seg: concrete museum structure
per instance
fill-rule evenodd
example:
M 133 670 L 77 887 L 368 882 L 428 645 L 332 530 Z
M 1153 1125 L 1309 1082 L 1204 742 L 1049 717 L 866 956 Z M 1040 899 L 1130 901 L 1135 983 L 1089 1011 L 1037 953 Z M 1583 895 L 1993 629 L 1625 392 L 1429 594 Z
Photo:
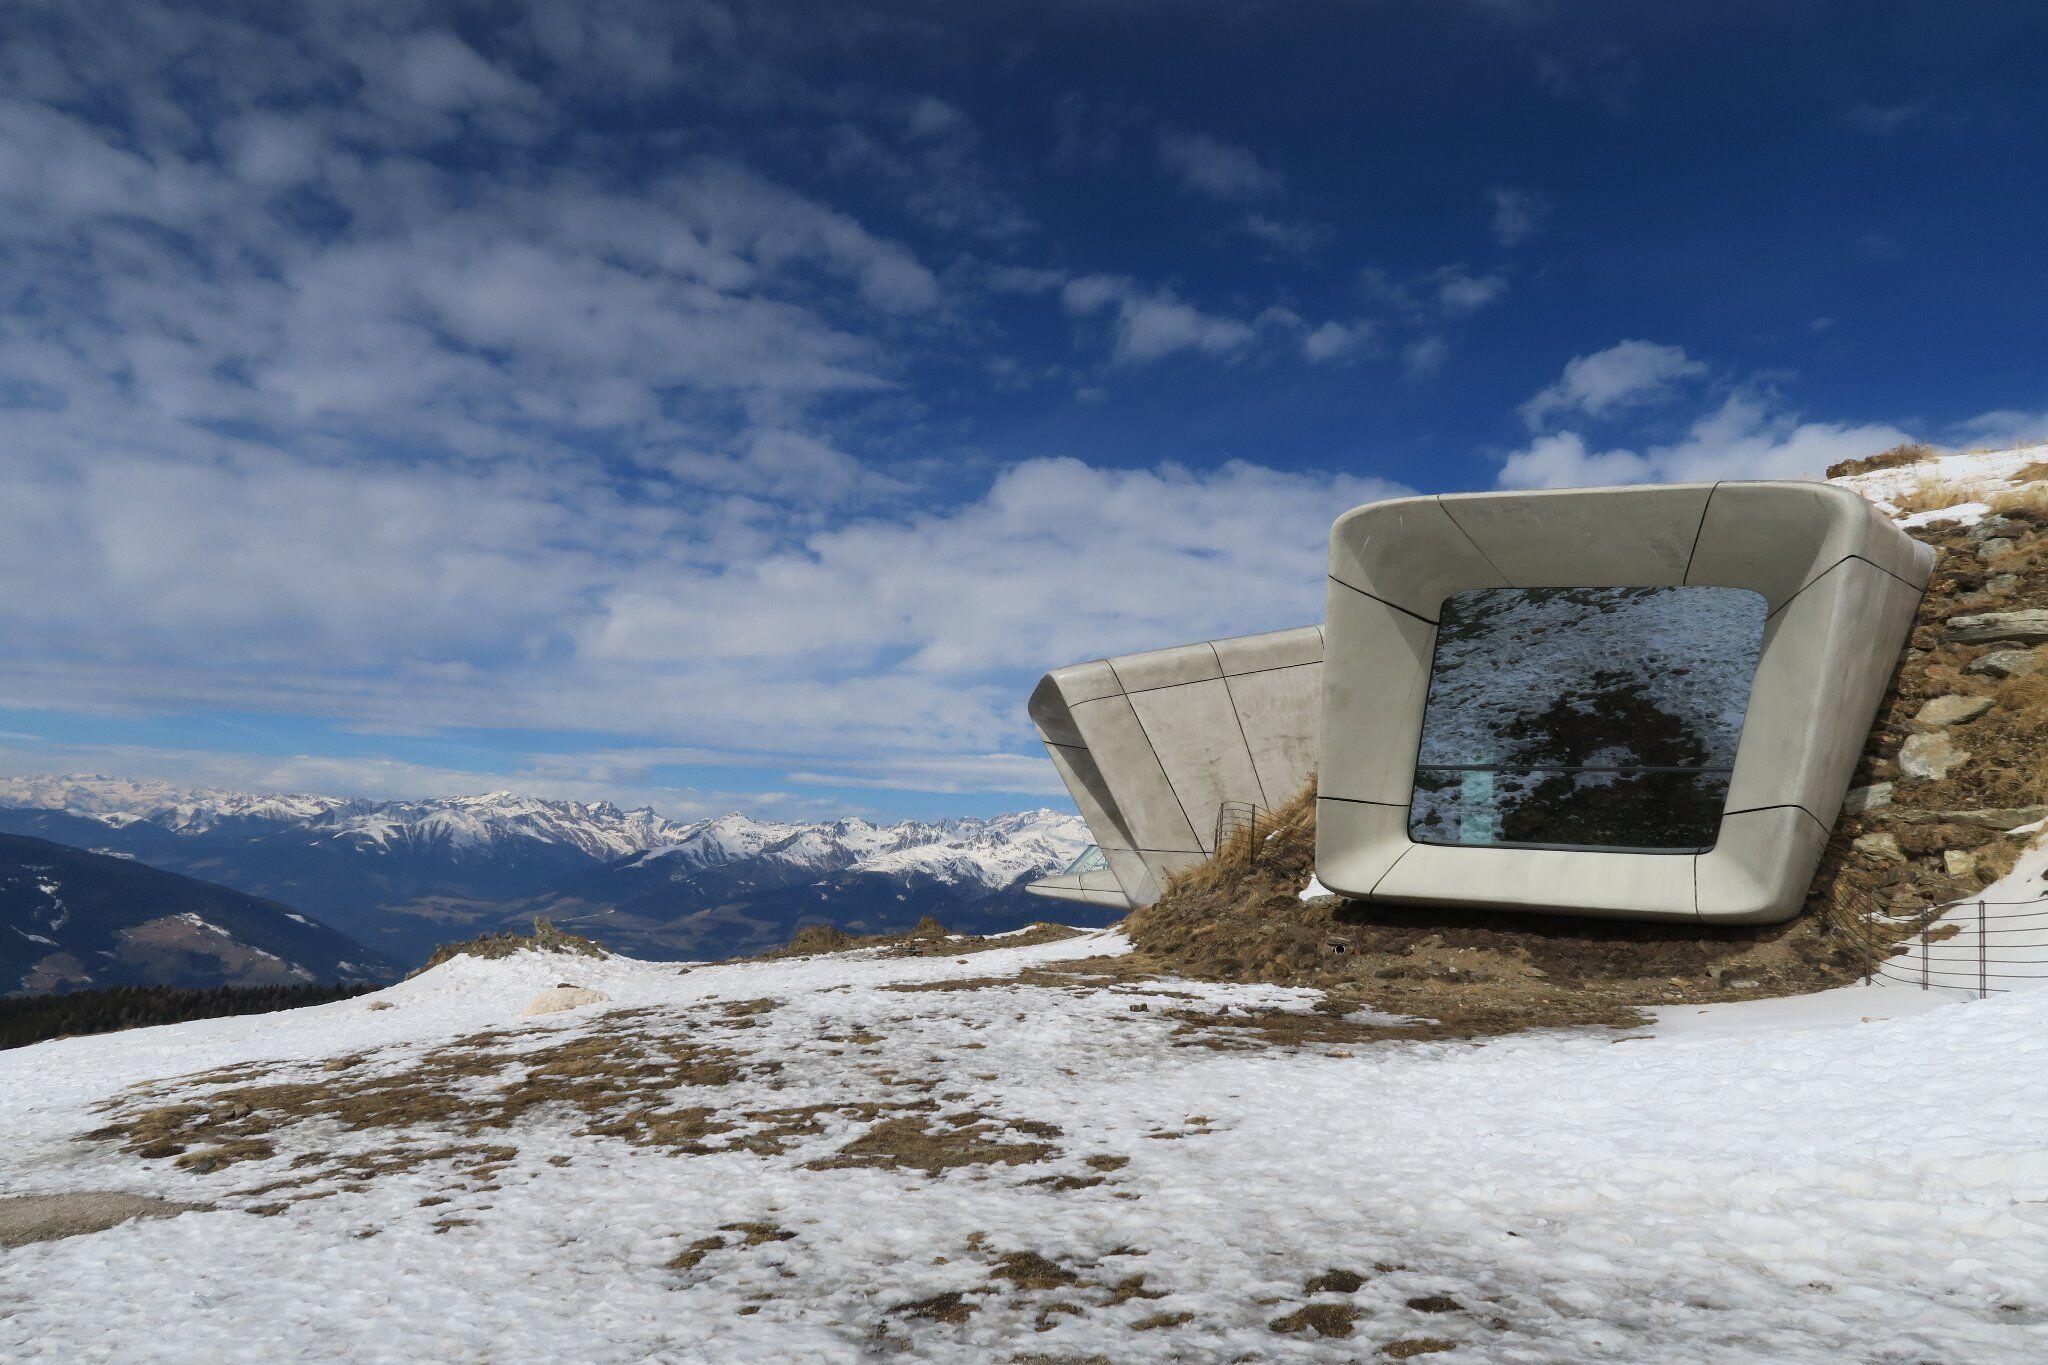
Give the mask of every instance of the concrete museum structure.
M 1769 482 L 1428 496 L 1368 504 L 1340 517 L 1330 532 L 1326 625 L 1104 660 L 1048 673 L 1033 693 L 1029 712 L 1101 849 L 1032 891 L 1104 905 L 1149 905 L 1172 873 L 1212 853 L 1218 804 L 1241 799 L 1272 810 L 1314 774 L 1318 783 L 1316 874 L 1331 891 L 1359 900 L 1681 921 L 1758 924 L 1791 918 L 1802 903 L 1933 567 L 1933 554 L 1853 492 L 1811 482 Z M 1412 837 L 1418 765 L 1440 627 L 1453 598 L 1483 589 L 1738 589 L 1761 597 L 1759 647 L 1717 822 L 1698 846 L 1666 849 L 1425 842 Z
M 1322 628 L 1310 626 L 1117 657 L 1058 669 L 1042 678 L 1028 703 L 1031 720 L 1098 843 L 1064 873 L 1030 884 L 1034 894 L 1113 907 L 1145 906 L 1158 898 L 1169 875 L 1214 853 L 1219 808 L 1230 801 L 1272 810 L 1299 791 L 1314 773 L 1323 647 Z

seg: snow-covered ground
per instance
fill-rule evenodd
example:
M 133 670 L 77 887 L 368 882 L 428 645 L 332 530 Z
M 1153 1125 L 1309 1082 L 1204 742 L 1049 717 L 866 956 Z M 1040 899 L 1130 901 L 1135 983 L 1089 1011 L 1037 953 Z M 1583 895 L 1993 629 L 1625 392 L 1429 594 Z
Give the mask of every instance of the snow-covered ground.
M 1380 1043 L 1219 1051 L 1188 1045 L 1172 1012 L 1309 1006 L 1309 992 L 1107 979 L 1063 988 L 985 980 L 1125 947 L 1114 933 L 952 958 L 830 957 L 692 968 L 568 958 L 460 960 L 379 995 L 310 1010 L 63 1041 L 0 1055 L 0 1187 L 13 1194 L 113 1188 L 218 1204 L 214 1210 L 0 1252 L 0 1356 L 53 1359 L 855 1360 L 1105 1356 L 1115 1360 L 1355 1359 L 1396 1341 L 1456 1345 L 1443 1359 L 1554 1361 L 1999 1361 L 2048 1355 L 2048 1095 L 2048 991 L 1970 1002 L 1878 986 L 1792 1001 L 1681 1012 L 1637 1037 L 1594 1031 L 1465 1043 Z M 484 1188 L 433 1164 L 260 1217 L 233 1193 L 288 1173 L 294 1156 L 389 1148 L 387 1130 L 281 1129 L 275 1158 L 198 1176 L 78 1136 L 107 1120 L 94 1107 L 133 1083 L 253 1059 L 337 1086 L 324 1060 L 371 1049 L 376 1073 L 486 1028 L 514 1053 L 616 1027 L 707 1043 L 781 1070 L 674 1095 L 726 1115 L 903 1093 L 1050 1136 L 1048 1160 L 947 1170 L 809 1169 L 867 1130 L 868 1118 L 838 1112 L 784 1154 L 686 1154 L 578 1133 L 580 1115 L 542 1108 L 485 1137 L 518 1153 Z M 1316 1304 L 1357 1310 L 1348 1340 L 1280 1333 L 1269 1324 Z M 612 1003 L 522 1022 L 530 997 L 559 981 L 602 989 Z M 1076 1281 L 1030 1288 L 1000 1276 L 1004 1257 L 1030 1251 Z M 973 1309 L 952 1322 L 898 1310 L 951 1292 Z M 1353 1293 L 1305 1288 L 1331 1268 L 1365 1277 Z M 719 1242 L 692 1268 L 667 1263 L 707 1237 Z M 888 986 L 945 979 L 971 988 L 906 992 Z M 763 1000 L 775 1006 L 736 1017 L 719 1003 Z M 775 1230 L 750 1246 L 738 1224 Z M 1114 1291 L 1140 1274 L 1146 1298 Z

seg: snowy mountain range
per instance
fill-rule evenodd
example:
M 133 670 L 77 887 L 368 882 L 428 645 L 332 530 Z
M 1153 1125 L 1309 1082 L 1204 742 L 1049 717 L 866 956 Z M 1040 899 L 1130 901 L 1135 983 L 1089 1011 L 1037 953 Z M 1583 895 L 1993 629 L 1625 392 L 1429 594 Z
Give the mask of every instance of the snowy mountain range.
M 1079 817 L 1049 810 L 880 826 L 855 818 L 805 824 L 756 820 L 739 814 L 679 823 L 652 811 L 500 793 L 393 801 L 196 789 L 93 775 L 0 778 L 0 829 L 143 862 L 286 903 L 405 963 L 420 960 L 438 943 L 546 913 L 644 956 L 717 956 L 774 946 L 803 922 L 823 921 L 861 932 L 889 932 L 929 913 L 966 927 L 1010 927 L 1034 917 L 1022 883 L 1066 865 L 1091 841 Z

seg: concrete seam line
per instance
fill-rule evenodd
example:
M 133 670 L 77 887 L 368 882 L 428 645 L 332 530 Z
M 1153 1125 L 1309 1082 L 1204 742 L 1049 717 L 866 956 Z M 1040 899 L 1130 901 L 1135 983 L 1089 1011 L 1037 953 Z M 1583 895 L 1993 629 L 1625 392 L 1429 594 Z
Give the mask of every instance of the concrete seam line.
M 1681 580 L 1681 585 L 1689 585 L 1691 566 L 1696 556 L 1713 497 L 1721 485 L 1721 481 L 1716 481 L 1710 489 L 1707 498 L 1703 503 L 1700 519 Z
M 1220 654 L 1212 641 L 1210 647 L 1219 669 L 1226 692 L 1226 698 L 1240 733 L 1240 738 L 1242 742 L 1265 808 L 1269 811 L 1275 808 L 1270 795 L 1265 789 L 1255 756 L 1251 750 L 1247 733 L 1230 684 L 1230 675 L 1223 672 Z
M 1327 576 L 1330 581 L 1377 602 L 1412 618 L 1434 627 L 1439 626 L 1439 621 L 1422 615 L 1378 596 L 1364 589 L 1359 588 L 1331 574 Z
M 1442 495 L 1438 495 L 1431 500 L 1502 581 L 1506 585 L 1510 587 L 1519 586 L 1507 575 L 1503 572 L 1479 543 L 1461 523 L 1443 500 Z
M 1297 668 L 1318 667 L 1323 661 L 1313 660 L 1295 664 L 1279 665 L 1262 668 L 1245 670 L 1234 673 L 1224 673 L 1220 675 L 1223 680 L 1235 677 L 1245 677 Z M 1129 690 L 1122 695 L 1133 696 L 1191 686 L 1219 680 L 1214 678 L 1201 678 L 1184 682 L 1163 684 Z

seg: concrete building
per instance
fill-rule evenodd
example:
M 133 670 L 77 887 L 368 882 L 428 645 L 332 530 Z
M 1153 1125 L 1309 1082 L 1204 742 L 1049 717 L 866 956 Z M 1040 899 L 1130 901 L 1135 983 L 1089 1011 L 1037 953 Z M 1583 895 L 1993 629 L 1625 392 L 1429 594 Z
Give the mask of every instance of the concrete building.
M 1109 906 L 1142 906 L 1157 900 L 1169 875 L 1213 853 L 1219 814 L 1225 802 L 1243 802 L 1270 812 L 1305 787 L 1315 770 L 1323 652 L 1322 628 L 1309 627 L 1200 643 L 1072 665 L 1046 674 L 1030 697 L 1029 715 L 1098 844 L 1061 875 L 1040 880 L 1028 888 L 1037 895 Z
M 1799 911 L 1932 569 L 1934 555 L 1853 492 L 1825 485 L 1789 481 L 1422 497 L 1377 503 L 1344 514 L 1331 529 L 1318 795 L 1317 874 L 1331 891 L 1362 900 L 1723 923 L 1777 922 Z M 1440 613 L 1447 598 L 1476 588 L 1681 587 L 1743 588 L 1763 596 L 1768 613 L 1718 832 L 1709 849 L 1661 852 L 1422 843 L 1411 838 L 1410 813 Z

